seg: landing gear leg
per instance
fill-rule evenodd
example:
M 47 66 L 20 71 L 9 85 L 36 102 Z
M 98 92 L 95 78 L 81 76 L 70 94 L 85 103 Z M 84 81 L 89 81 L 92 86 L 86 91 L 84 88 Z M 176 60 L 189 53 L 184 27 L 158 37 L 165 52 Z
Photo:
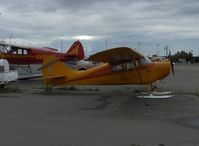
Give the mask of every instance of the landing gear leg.
M 149 96 L 153 96 L 153 92 L 154 88 L 153 89 L 152 83 L 148 83 L 147 85 L 146 83 L 146 88 L 149 94 Z M 151 106 L 147 103 L 146 103 L 144 99 L 145 99 L 145 96 L 141 96 L 142 98 L 142 100 L 145 106 Z
M 156 86 L 153 86 L 152 83 L 148 83 L 147 86 L 147 90 L 151 96 L 152 94 L 153 96 L 153 92 L 156 88 Z

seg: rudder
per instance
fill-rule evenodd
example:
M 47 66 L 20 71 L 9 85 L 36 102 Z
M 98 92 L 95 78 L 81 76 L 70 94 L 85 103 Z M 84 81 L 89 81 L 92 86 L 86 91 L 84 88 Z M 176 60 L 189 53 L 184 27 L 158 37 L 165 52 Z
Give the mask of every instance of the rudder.
M 77 60 L 81 60 L 84 59 L 84 51 L 83 46 L 79 40 L 77 41 L 75 41 L 66 53 L 67 56 L 71 56 L 77 59 Z

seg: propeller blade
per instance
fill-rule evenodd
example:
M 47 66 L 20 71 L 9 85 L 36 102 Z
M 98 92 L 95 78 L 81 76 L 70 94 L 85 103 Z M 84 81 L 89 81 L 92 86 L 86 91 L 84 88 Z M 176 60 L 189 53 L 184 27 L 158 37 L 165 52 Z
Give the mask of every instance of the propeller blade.
M 172 60 L 170 60 L 170 62 L 172 70 L 173 76 L 175 76 L 174 69 L 174 65 Z
M 170 49 L 169 48 L 169 53 L 168 58 L 169 58 L 172 70 L 173 76 L 175 76 L 174 69 L 174 64 L 172 60 L 172 57 Z

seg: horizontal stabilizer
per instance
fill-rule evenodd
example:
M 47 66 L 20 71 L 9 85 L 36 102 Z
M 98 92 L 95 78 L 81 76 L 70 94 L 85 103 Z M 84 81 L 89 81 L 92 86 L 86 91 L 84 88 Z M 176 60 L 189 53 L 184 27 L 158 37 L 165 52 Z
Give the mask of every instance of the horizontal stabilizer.
M 67 77 L 64 75 L 62 76 L 55 76 L 45 77 L 45 79 L 62 79 Z
M 75 59 L 80 60 L 84 59 L 84 51 L 83 46 L 79 40 L 77 41 L 75 41 L 66 53 L 66 56 L 74 57 Z
M 69 76 L 70 76 L 75 73 L 75 70 L 72 69 L 66 66 L 65 64 L 58 60 L 53 56 L 49 56 L 47 57 L 46 57 L 41 68 L 40 68 L 42 72 L 42 77 L 44 81 L 51 83 L 58 81 L 63 80 Z

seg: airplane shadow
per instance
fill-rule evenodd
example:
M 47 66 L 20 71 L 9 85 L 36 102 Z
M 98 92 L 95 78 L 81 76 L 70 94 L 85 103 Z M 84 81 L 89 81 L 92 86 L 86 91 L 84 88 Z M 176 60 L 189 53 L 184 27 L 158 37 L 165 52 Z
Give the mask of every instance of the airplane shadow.
M 83 110 L 102 110 L 108 107 L 112 102 L 108 101 L 109 98 L 111 98 L 111 95 L 103 95 L 93 101 L 97 102 L 101 102 L 100 103 L 93 107 L 85 107 L 79 109 Z

